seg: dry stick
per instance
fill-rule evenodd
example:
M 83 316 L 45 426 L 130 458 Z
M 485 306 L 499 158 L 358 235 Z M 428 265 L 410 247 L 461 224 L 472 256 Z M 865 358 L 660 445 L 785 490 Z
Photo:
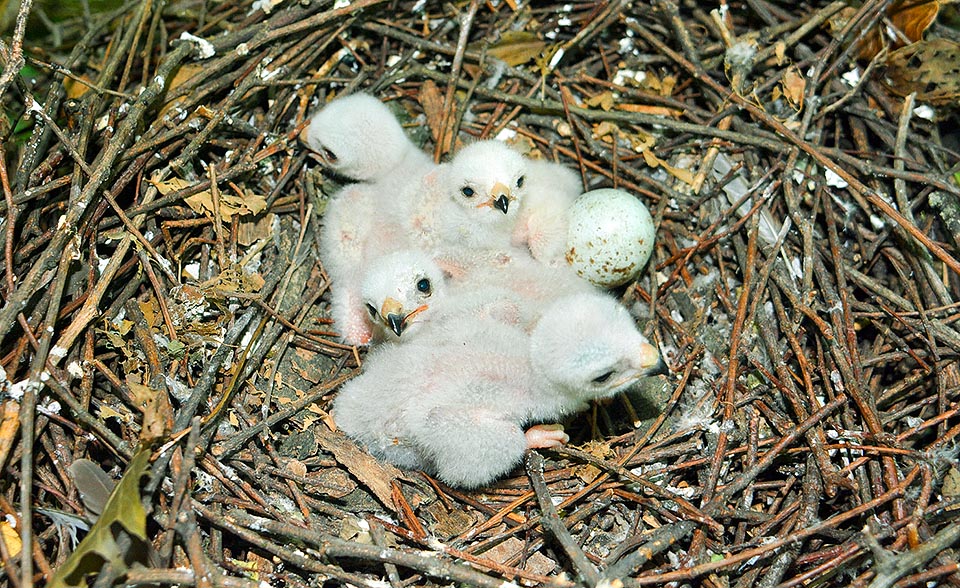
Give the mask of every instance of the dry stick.
M 777 539 L 758 547 L 749 549 L 723 559 L 672 572 L 647 575 L 636 578 L 625 584 L 635 586 L 656 584 L 663 585 L 669 582 L 676 582 L 696 578 L 715 571 L 736 567 L 746 561 L 764 559 L 775 555 L 780 548 L 836 527 L 841 523 L 862 515 L 890 501 L 903 495 L 919 473 L 921 467 L 915 466 L 901 484 L 870 501 L 818 523 Z
M 460 74 L 472 24 L 479 6 L 479 0 L 471 0 L 466 14 L 461 17 L 461 28 L 454 56 L 450 74 L 452 82 L 448 84 L 447 90 L 444 99 L 444 110 L 442 122 L 440 139 L 437 143 L 434 152 L 434 161 L 439 162 L 442 155 L 449 152 L 453 145 L 454 139 L 454 126 L 456 122 L 454 115 L 454 102 L 457 83 L 460 79 Z
M 187 56 L 188 48 L 178 48 L 167 54 L 154 80 L 138 97 L 129 110 L 112 139 L 101 153 L 93 173 L 77 199 L 71 203 L 54 233 L 50 242 L 21 281 L 17 290 L 9 296 L 0 311 L 0 341 L 9 333 L 15 317 L 34 293 L 38 290 L 48 271 L 56 265 L 56 255 L 62 251 L 73 236 L 82 214 L 98 195 L 103 184 L 112 177 L 113 165 L 151 105 L 163 92 L 165 81 Z
M 441 559 L 439 551 L 433 555 L 428 552 L 405 550 L 351 542 L 279 521 L 273 521 L 241 512 L 232 512 L 224 517 L 211 518 L 206 507 L 195 503 L 198 512 L 212 523 L 224 527 L 248 540 L 255 536 L 258 540 L 265 533 L 297 539 L 312 546 L 320 557 L 345 558 L 354 558 L 373 562 L 390 563 L 416 570 L 447 582 L 456 582 L 481 588 L 503 588 L 504 581 L 478 572 L 464 565 Z M 333 567 L 316 564 L 316 556 L 312 558 L 303 558 L 318 567 Z M 251 533 L 246 529 L 255 529 L 257 533 Z M 292 564 L 302 567 L 296 560 Z M 336 577 L 345 572 L 339 572 Z
M 960 262 L 901 214 L 879 194 L 869 188 L 845 169 L 772 116 L 750 101 L 723 86 L 711 78 L 709 74 L 688 61 L 665 45 L 643 27 L 631 22 L 629 26 L 673 60 L 695 78 L 718 93 L 726 100 L 732 101 L 806 153 L 819 164 L 833 171 L 849 185 L 852 193 L 867 200 L 899 225 L 931 252 L 956 274 L 960 275 Z
M 703 511 L 709 514 L 717 512 L 730 497 L 747 487 L 761 473 L 771 466 L 776 458 L 781 454 L 809 429 L 818 424 L 827 416 L 848 401 L 845 395 L 841 394 L 835 398 L 787 433 L 771 448 L 764 455 L 756 464 L 741 474 L 732 482 L 718 491 L 716 495 L 708 504 L 703 507 Z
M 17 218 L 19 210 L 14 203 L 6 165 L 6 155 L 1 142 L 0 144 L 0 181 L 7 206 L 5 225 L 4 261 L 6 268 L 5 277 L 6 275 L 7 296 L 12 295 L 15 289 L 15 279 L 13 261 L 13 247 Z
M 960 540 L 960 524 L 953 523 L 947 525 L 930 539 L 919 546 L 895 556 L 889 554 L 875 566 L 876 576 L 867 588 L 890 588 L 898 580 L 915 569 L 921 568 L 942 551 L 948 549 Z
M 725 527 L 710 516 L 704 513 L 694 505 L 678 495 L 631 472 L 622 466 L 614 464 L 594 456 L 586 452 L 572 447 L 561 446 L 550 450 L 564 456 L 579 459 L 613 475 L 621 477 L 643 487 L 653 494 L 658 495 L 667 500 L 673 501 L 678 505 L 679 510 L 683 511 L 694 521 L 711 527 L 718 536 L 723 533 Z
M 22 46 L 26 26 L 31 9 L 33 0 L 21 0 L 9 49 L 0 41 L 0 55 L 3 59 L 3 71 L 0 75 L 0 98 L 4 95 L 9 85 L 19 73 L 24 64 Z
M 776 140 L 776 136 L 758 129 L 755 133 L 743 133 L 723 130 L 712 127 L 679 121 L 659 116 L 642 113 L 585 108 L 569 104 L 569 112 L 587 121 L 607 121 L 628 124 L 661 127 L 678 132 L 719 138 L 735 143 L 740 143 L 764 148 L 779 154 L 787 151 L 791 148 Z M 476 89 L 476 94 L 490 99 L 523 106 L 531 110 L 538 111 L 543 110 L 558 113 L 564 111 L 562 103 L 551 100 L 530 98 L 516 94 L 511 94 L 479 85 Z M 444 82 L 450 81 L 450 74 L 422 67 L 412 69 L 404 76 L 408 78 L 418 76 Z M 457 83 L 467 89 L 467 83 L 461 80 Z
M 22 522 L 21 539 L 24 550 L 22 561 L 20 587 L 25 588 L 33 588 L 33 560 L 26 552 L 27 546 L 33 546 L 32 496 L 33 478 L 33 449 L 35 438 L 35 422 L 38 393 L 43 389 L 45 381 L 50 381 L 51 375 L 45 369 L 50 349 L 60 302 L 67 279 L 69 266 L 75 256 L 80 254 L 74 247 L 68 246 L 62 251 L 54 282 L 50 290 L 51 294 L 44 323 L 48 326 L 43 332 L 30 369 L 29 378 L 30 383 L 24 388 L 19 419 L 21 431 L 20 494 L 21 510 L 20 517 Z
M 359 373 L 359 369 L 347 373 L 314 388 L 297 401 L 284 406 L 284 408 L 271 414 L 267 419 L 237 433 L 214 449 L 214 453 L 221 457 L 228 456 L 238 449 L 250 439 L 266 429 L 291 417 L 309 405 L 316 402 Z
M 752 283 L 756 262 L 759 216 L 755 215 L 751 217 L 751 225 L 745 260 L 741 266 L 744 273 L 742 291 L 739 298 L 730 338 L 730 350 L 723 396 L 721 400 L 723 407 L 723 422 L 729 422 L 733 419 L 734 395 L 740 362 L 740 352 L 741 340 L 752 288 L 764 285 Z M 718 436 L 716 449 L 703 491 L 702 504 L 710 503 L 717 485 L 728 440 L 727 432 L 722 429 Z
M 664 525 L 654 530 L 644 544 L 609 567 L 603 573 L 604 578 L 612 587 L 617 579 L 629 577 L 639 568 L 650 561 L 658 554 L 687 537 L 695 529 L 696 524 L 690 521 L 680 521 Z
M 587 557 L 560 519 L 543 476 L 544 464 L 543 458 L 535 450 L 526 452 L 525 461 L 525 466 L 539 504 L 542 515 L 541 524 L 558 542 L 573 564 L 580 576 L 586 583 L 589 588 L 595 588 L 601 580 L 600 574 Z

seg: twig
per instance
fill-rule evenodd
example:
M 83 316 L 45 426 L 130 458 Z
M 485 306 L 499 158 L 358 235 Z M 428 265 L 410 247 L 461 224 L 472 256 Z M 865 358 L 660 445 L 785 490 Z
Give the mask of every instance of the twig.
M 571 535 L 560 519 L 543 476 L 544 463 L 542 458 L 535 450 L 526 452 L 525 461 L 525 467 L 537 497 L 542 515 L 541 524 L 554 538 L 561 546 L 581 577 L 590 588 L 595 588 L 601 580 L 600 575 Z

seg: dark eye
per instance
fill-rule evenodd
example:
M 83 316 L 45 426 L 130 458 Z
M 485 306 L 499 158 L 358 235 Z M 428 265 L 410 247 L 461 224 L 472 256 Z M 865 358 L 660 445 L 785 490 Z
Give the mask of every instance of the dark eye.
M 426 294 L 430 294 L 431 290 L 431 284 L 429 279 L 423 278 L 416 283 L 416 287 L 419 292 Z
M 337 162 L 338 158 L 332 151 L 326 148 L 323 148 L 323 156 L 328 162 L 333 163 Z
M 524 184 L 525 178 L 524 176 L 520 176 L 517 181 L 516 184 L 518 188 L 522 188 L 523 184 Z
M 611 370 L 593 379 L 592 382 L 598 384 L 602 384 L 606 382 L 613 376 L 614 372 L 615 371 Z
M 467 186 L 461 189 L 461 193 L 468 198 L 472 198 L 475 194 L 475 192 L 471 187 Z
M 378 313 L 375 307 L 371 304 L 367 303 L 366 308 L 371 317 L 376 317 L 377 313 Z

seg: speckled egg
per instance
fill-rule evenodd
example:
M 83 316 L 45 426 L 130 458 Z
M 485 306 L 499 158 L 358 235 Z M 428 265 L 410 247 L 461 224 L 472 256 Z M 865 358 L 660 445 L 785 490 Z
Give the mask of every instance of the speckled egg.
M 629 192 L 617 189 L 599 189 L 582 194 L 569 209 L 569 223 L 566 259 L 573 269 L 583 278 L 600 287 L 609 288 L 621 285 L 636 278 L 649 259 L 653 249 L 655 228 L 651 215 L 642 202 Z

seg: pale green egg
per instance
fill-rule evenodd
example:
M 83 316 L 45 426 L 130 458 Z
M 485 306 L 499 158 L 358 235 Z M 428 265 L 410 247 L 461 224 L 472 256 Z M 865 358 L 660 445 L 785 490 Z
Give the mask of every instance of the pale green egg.
M 635 196 L 628 192 L 617 189 L 599 189 L 582 194 L 569 209 L 569 223 L 566 258 L 571 267 L 583 278 L 598 286 L 609 288 L 624 284 L 636 278 L 649 259 L 653 250 L 655 229 L 653 220 L 645 205 Z

